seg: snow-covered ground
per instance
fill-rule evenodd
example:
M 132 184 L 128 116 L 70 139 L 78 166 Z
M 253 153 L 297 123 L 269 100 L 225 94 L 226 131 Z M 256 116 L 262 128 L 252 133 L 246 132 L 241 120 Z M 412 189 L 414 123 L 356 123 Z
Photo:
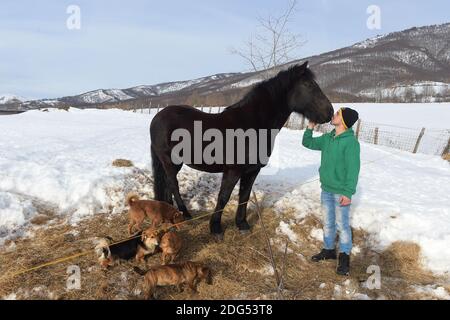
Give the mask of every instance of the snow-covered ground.
M 17 115 L 0 116 L 0 241 L 19 235 L 38 210 L 33 206 L 33 199 L 57 207 L 60 214 L 68 216 L 72 222 L 95 213 L 108 210 L 109 206 L 123 206 L 123 191 L 128 189 L 126 178 L 134 169 L 112 167 L 112 161 L 119 158 L 131 159 L 137 168 L 150 170 L 149 141 L 148 129 L 151 115 L 115 110 L 84 110 L 70 109 L 70 112 L 54 110 L 47 112 L 32 111 Z M 361 143 L 362 168 L 357 193 L 354 199 L 352 225 L 369 231 L 371 244 L 377 248 L 383 248 L 397 240 L 408 240 L 416 242 L 421 246 L 425 265 L 436 273 L 443 274 L 450 272 L 450 164 L 439 157 L 410 153 L 373 145 Z M 301 147 L 302 131 L 283 129 L 277 140 L 274 156 L 258 178 L 255 185 L 258 194 L 264 194 L 265 205 L 273 205 L 278 212 L 294 207 L 299 218 L 311 213 L 319 215 L 320 184 L 317 180 L 320 154 Z M 190 169 L 183 169 L 183 176 L 188 176 L 193 183 L 200 173 Z M 295 239 L 295 234 L 290 233 L 289 224 L 285 223 L 279 228 Z M 200 206 L 194 197 L 188 204 L 191 208 Z M 442 114 L 435 114 L 434 118 L 448 118 L 443 107 Z M 320 238 L 320 230 L 314 230 L 314 238 Z M 211 187 L 211 197 L 215 199 L 216 189 Z M 374 112 L 360 108 L 362 114 Z M 436 128 L 445 124 L 435 121 Z

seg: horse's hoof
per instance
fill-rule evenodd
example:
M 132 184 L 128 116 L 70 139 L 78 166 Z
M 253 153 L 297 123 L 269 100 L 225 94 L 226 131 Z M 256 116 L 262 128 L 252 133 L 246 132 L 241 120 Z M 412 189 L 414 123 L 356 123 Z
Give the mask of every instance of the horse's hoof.
M 240 234 L 243 235 L 247 235 L 251 233 L 251 230 L 249 229 L 242 229 L 244 230 L 239 230 Z
M 216 241 L 221 242 L 224 240 L 224 233 L 219 233 L 217 234 L 212 234 L 213 237 Z
M 185 220 L 191 220 L 194 218 L 190 215 L 185 215 L 183 216 Z

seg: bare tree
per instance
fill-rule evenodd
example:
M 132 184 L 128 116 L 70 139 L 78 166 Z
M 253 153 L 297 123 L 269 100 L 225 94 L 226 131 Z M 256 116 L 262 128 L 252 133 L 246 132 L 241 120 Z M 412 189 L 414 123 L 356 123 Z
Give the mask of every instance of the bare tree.
M 286 10 L 279 16 L 258 17 L 258 32 L 250 36 L 249 40 L 245 44 L 243 49 L 232 48 L 231 53 L 239 56 L 247 62 L 253 71 L 265 70 L 288 62 L 294 60 L 291 55 L 299 48 L 305 44 L 300 35 L 292 33 L 289 29 L 289 25 L 292 21 L 298 5 L 297 0 L 292 0 Z

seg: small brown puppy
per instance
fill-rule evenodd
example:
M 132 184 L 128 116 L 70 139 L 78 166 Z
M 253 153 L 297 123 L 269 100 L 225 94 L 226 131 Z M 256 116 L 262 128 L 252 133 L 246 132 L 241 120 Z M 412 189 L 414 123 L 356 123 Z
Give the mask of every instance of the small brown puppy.
M 157 286 L 167 286 L 176 285 L 181 292 L 183 284 L 187 284 L 191 292 L 197 292 L 196 287 L 200 281 L 204 280 L 208 284 L 212 284 L 211 272 L 209 268 L 194 262 L 188 261 L 188 262 L 163 266 L 156 266 L 152 267 L 146 272 L 136 267 L 135 266 L 134 271 L 141 275 L 144 275 L 144 287 L 143 285 L 145 299 L 155 298 L 155 291 Z
M 150 228 L 142 232 L 142 241 L 148 250 L 155 253 L 155 248 L 157 245 L 162 253 L 161 258 L 161 264 L 166 265 L 168 262 L 173 263 L 182 247 L 182 240 L 174 229 L 174 226 L 171 224 L 164 224 L 158 229 L 154 228 Z M 138 262 L 142 262 L 145 255 L 150 253 L 142 252 L 138 253 L 137 260 Z
M 182 241 L 180 237 L 177 233 L 173 228 L 167 228 L 160 240 L 159 247 L 162 252 L 161 259 L 161 265 L 165 265 L 168 263 L 173 263 L 182 247 Z
M 130 206 L 129 213 L 129 220 L 128 231 L 131 236 L 134 227 L 138 231 L 142 231 L 142 224 L 144 221 L 145 217 L 151 218 L 152 226 L 156 228 L 160 223 L 169 223 L 176 224 L 181 223 L 184 219 L 183 214 L 175 208 L 167 203 L 162 201 L 150 200 L 140 200 L 138 195 L 133 193 L 127 194 L 126 203 Z

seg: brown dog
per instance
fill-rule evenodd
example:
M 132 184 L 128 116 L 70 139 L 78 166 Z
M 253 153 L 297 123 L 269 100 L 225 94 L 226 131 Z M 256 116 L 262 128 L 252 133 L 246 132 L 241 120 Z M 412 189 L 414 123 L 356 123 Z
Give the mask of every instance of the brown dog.
M 166 265 L 168 262 L 173 263 L 182 247 L 182 240 L 174 229 L 173 225 L 169 224 L 163 224 L 159 229 L 151 228 L 143 231 L 141 239 L 148 251 L 153 253 L 155 251 L 155 247 L 159 247 L 159 249 L 162 253 L 161 258 L 161 264 Z M 138 262 L 143 262 L 145 256 L 148 252 L 141 251 L 136 258 Z
M 155 298 L 155 290 L 157 286 L 167 286 L 176 285 L 181 292 L 183 284 L 187 284 L 191 292 L 197 292 L 196 287 L 200 281 L 204 280 L 208 284 L 212 284 L 212 278 L 210 269 L 198 263 L 189 261 L 184 263 L 161 266 L 156 266 L 152 267 L 146 272 L 136 267 L 134 269 L 137 273 L 144 276 L 144 287 L 143 285 L 145 299 Z
M 165 202 L 153 200 L 140 200 L 137 194 L 129 193 L 126 199 L 126 203 L 130 206 L 129 213 L 129 220 L 128 231 L 131 236 L 134 227 L 138 231 L 142 231 L 142 224 L 146 216 L 152 220 L 152 227 L 156 228 L 160 223 L 169 223 L 176 224 L 180 223 L 184 220 L 182 212 L 178 211 L 177 209 Z
M 167 232 L 164 233 L 160 240 L 159 247 L 162 251 L 161 260 L 162 265 L 166 265 L 168 263 L 173 263 L 182 247 L 182 241 L 177 232 L 169 228 Z

